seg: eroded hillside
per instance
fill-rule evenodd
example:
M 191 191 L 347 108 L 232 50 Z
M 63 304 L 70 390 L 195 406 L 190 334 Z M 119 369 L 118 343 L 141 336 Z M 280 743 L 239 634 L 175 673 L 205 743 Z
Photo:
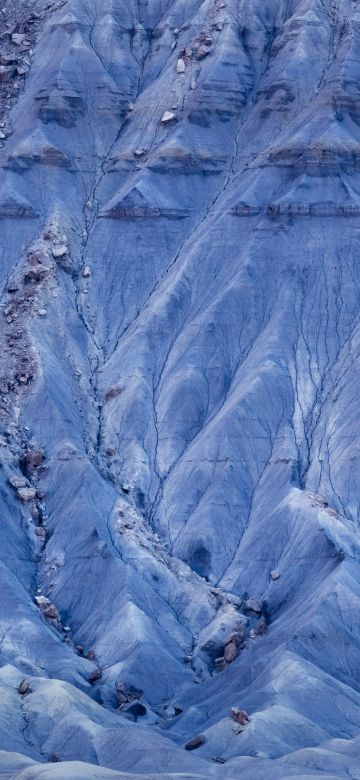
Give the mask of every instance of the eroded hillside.
M 0 366 L 0 661 L 0 772 L 7 780 L 161 778 L 270 780 L 360 777 L 360 653 L 359 418 L 360 8 L 356 0 L 43 0 L 5 1 L 0 12 L 0 265 L 1 289 Z

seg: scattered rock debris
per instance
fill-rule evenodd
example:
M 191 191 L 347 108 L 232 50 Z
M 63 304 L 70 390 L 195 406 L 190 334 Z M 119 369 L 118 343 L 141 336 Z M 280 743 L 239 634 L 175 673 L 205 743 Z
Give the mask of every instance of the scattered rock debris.
M 5 127 L 0 136 L 0 146 L 4 142 L 12 130 L 5 117 L 17 100 L 22 90 L 31 64 L 32 50 L 45 18 L 44 14 L 35 12 L 30 9 L 28 4 L 19 2 L 6 4 L 1 10 L 2 15 L 1 24 L 0 79 L 0 121 L 4 120 Z

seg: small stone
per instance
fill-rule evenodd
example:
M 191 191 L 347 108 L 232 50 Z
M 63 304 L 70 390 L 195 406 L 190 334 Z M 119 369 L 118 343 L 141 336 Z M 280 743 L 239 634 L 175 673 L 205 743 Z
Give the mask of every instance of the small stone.
M 242 645 L 245 639 L 245 628 L 242 624 L 242 630 L 234 631 L 225 638 L 223 643 L 224 645 L 225 646 L 231 643 L 231 642 L 235 642 L 236 646 L 238 647 Z
M 6 138 L 6 134 L 2 131 L 0 131 L 0 140 L 5 140 Z
M 27 472 L 39 467 L 42 463 L 44 458 L 43 452 L 40 450 L 29 450 L 21 459 L 21 464 L 23 469 Z
M 50 600 L 46 597 L 42 595 L 36 595 L 34 601 L 35 599 L 36 604 L 42 609 L 44 609 L 51 604 Z
M 265 634 L 267 627 L 266 622 L 264 618 L 261 618 L 257 626 L 253 629 L 256 636 L 262 636 Z
M 23 695 L 27 693 L 31 692 L 29 680 L 23 679 L 20 683 L 18 687 L 18 690 L 19 694 Z
M 122 387 L 119 385 L 114 385 L 107 391 L 105 397 L 106 401 L 108 401 L 115 398 L 120 395 L 122 391 Z
M 232 706 L 230 712 L 230 716 L 233 720 L 241 725 L 245 725 L 250 721 L 249 716 L 247 712 L 235 706 Z
M 76 644 L 75 649 L 79 656 L 83 656 L 84 654 L 84 647 L 81 645 L 77 645 Z
M 171 111 L 167 111 L 169 110 L 165 111 L 161 119 L 162 124 L 163 123 L 167 123 L 172 121 L 176 118 L 174 113 Z
M 11 39 L 12 43 L 18 46 L 19 46 L 24 43 L 26 37 L 25 34 L 18 33 L 14 33 L 13 35 L 12 33 Z
M 9 478 L 9 482 L 12 487 L 16 489 L 29 486 L 28 480 L 23 476 L 13 475 L 12 474 Z
M 176 69 L 177 73 L 180 74 L 184 74 L 186 69 L 185 63 L 183 59 L 181 58 L 179 58 L 177 62 Z
M 36 492 L 35 488 L 31 487 L 22 487 L 17 490 L 17 496 L 21 501 L 26 502 L 30 501 L 36 497 Z
M 86 656 L 87 659 L 93 661 L 96 659 L 96 656 L 94 651 L 93 650 L 89 650 Z
M 102 671 L 99 669 L 95 669 L 90 675 L 88 679 L 91 684 L 95 683 L 97 681 L 102 678 Z
M 197 83 L 195 78 L 192 78 L 190 84 L 190 88 L 191 90 L 195 90 L 197 87 Z
M 274 570 L 270 572 L 270 576 L 273 581 L 278 580 L 280 577 L 280 573 L 276 570 Z
M 232 641 L 228 644 L 227 644 L 224 650 L 224 658 L 227 663 L 232 663 L 236 658 L 238 654 L 238 650 L 235 641 Z
M 44 616 L 50 619 L 52 619 L 59 620 L 60 616 L 58 611 L 56 607 L 54 605 L 50 604 L 50 606 L 45 608 L 43 612 Z
M 35 528 L 35 534 L 39 537 L 44 539 L 46 537 L 46 533 L 45 529 L 41 526 L 39 526 Z
M 253 598 L 249 598 L 249 599 L 245 601 L 244 606 L 247 611 L 252 611 L 258 614 L 260 614 L 262 610 L 262 606 L 261 605 L 257 600 Z
M 139 148 L 135 150 L 134 149 L 134 154 L 136 157 L 140 157 L 144 155 L 145 154 L 145 150 L 143 148 Z
M 197 59 L 200 60 L 204 59 L 204 58 L 210 54 L 210 50 L 207 43 L 199 46 L 196 52 Z
M 128 109 L 129 111 L 133 111 L 135 107 L 134 103 L 132 102 L 131 101 L 128 105 Z
M 46 309 L 39 309 L 38 311 L 38 315 L 41 317 L 43 317 L 47 315 L 47 313 L 48 313 Z
M 185 745 L 185 749 L 189 751 L 195 750 L 205 743 L 206 740 L 204 735 L 198 735 L 189 740 Z
M 68 254 L 68 250 L 66 245 L 64 244 L 60 244 L 53 247 L 52 248 L 52 254 L 54 258 L 61 258 Z
M 85 266 L 83 269 L 83 270 L 82 274 L 84 278 L 90 278 L 91 276 L 91 270 L 90 266 Z

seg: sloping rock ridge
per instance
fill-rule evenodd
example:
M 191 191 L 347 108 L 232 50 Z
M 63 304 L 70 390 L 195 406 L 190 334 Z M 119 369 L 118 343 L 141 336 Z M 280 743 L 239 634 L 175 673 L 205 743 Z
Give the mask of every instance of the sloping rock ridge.
M 353 0 L 3 0 L 0 21 L 0 775 L 7 780 L 153 780 L 260 780 L 360 778 L 360 446 L 359 442 L 360 324 L 360 3 Z

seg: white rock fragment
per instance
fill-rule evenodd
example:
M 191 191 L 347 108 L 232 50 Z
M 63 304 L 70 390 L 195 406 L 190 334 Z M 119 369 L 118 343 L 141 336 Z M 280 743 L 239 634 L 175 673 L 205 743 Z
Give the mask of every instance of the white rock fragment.
M 177 62 L 176 70 L 178 74 L 184 74 L 186 69 L 185 63 L 183 59 L 181 58 L 179 58 Z
M 167 123 L 173 121 L 175 118 L 175 113 L 172 111 L 166 110 L 168 111 L 165 111 L 161 119 L 162 124 L 163 123 Z
M 83 268 L 83 273 L 82 271 L 83 278 L 90 278 L 91 276 L 91 269 L 88 265 Z
M 25 477 L 17 475 L 11 475 L 9 479 L 9 482 L 12 487 L 16 489 L 29 486 L 28 480 Z
M 271 579 L 274 581 L 279 579 L 280 577 L 280 573 L 276 570 L 274 570 L 270 572 Z
M 31 500 L 35 498 L 36 494 L 36 492 L 35 488 L 31 487 L 22 487 L 17 490 L 17 496 L 21 501 L 26 502 Z
M 52 247 L 52 254 L 54 258 L 60 258 L 65 256 L 68 252 L 67 246 L 64 244 L 60 244 Z
M 25 34 L 17 33 L 13 33 L 11 37 L 11 39 L 12 43 L 18 46 L 19 46 L 24 43 L 26 37 Z

